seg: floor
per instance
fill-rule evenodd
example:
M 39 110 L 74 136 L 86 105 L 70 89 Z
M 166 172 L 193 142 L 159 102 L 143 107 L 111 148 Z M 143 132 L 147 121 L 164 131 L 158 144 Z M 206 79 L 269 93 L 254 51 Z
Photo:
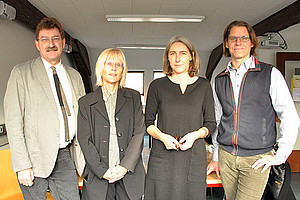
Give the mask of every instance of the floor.
M 224 198 L 224 192 L 223 188 L 208 188 L 207 191 L 207 200 L 223 200 Z M 291 184 L 292 189 L 297 200 L 300 200 L 300 173 L 292 173 L 292 177 Z M 142 154 L 143 156 L 143 158 L 145 169 L 147 169 L 147 164 L 148 164 L 150 148 L 149 147 L 149 138 L 150 137 L 146 136 L 144 138 L 144 149 Z
M 298 173 L 292 173 L 292 177 L 291 184 L 292 189 L 297 200 L 300 200 L 300 183 L 299 185 L 300 181 L 300 172 L 296 172 Z

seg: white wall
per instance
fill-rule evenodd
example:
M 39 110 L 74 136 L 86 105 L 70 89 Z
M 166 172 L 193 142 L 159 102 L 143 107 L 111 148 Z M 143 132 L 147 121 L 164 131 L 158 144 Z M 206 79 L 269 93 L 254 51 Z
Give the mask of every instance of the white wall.
M 0 20 L 0 42 L 1 46 L 0 51 L 0 67 L 1 71 L 0 80 L 0 123 L 2 124 L 4 123 L 3 104 L 3 99 L 6 88 L 7 81 L 9 77 L 11 71 L 14 65 L 24 62 L 38 56 L 38 52 L 35 47 L 34 42 L 34 32 L 26 27 L 14 21 L 8 20 Z

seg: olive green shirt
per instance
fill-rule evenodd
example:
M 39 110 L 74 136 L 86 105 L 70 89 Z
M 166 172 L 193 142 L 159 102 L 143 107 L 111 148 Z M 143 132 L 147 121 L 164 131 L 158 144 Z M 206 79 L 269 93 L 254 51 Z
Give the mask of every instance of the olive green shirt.
M 117 91 L 113 94 L 108 93 L 102 86 L 103 98 L 103 99 L 105 103 L 108 116 L 110 125 L 110 130 L 109 149 L 109 168 L 111 168 L 115 167 L 120 164 L 119 154 L 119 150 L 117 136 L 116 132 L 115 119 L 116 100 L 117 98 Z

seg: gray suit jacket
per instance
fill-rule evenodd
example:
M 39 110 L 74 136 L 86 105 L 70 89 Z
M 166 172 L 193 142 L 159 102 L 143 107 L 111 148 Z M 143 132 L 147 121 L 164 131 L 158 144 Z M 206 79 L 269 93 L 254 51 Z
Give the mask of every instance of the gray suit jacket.
M 24 169 L 32 168 L 35 176 L 44 178 L 50 175 L 54 167 L 59 148 L 59 118 L 58 111 L 47 73 L 40 56 L 39 58 L 15 66 L 8 81 L 6 93 L 4 99 L 4 104 L 5 120 L 8 138 L 12 156 L 13 170 L 17 172 Z M 83 83 L 80 74 L 74 69 L 70 67 L 64 66 L 71 88 L 74 112 L 77 119 L 78 107 L 78 99 L 85 94 Z M 72 155 L 78 172 L 81 176 L 85 165 L 84 158 L 76 137 L 71 148 Z
M 78 126 L 78 138 L 87 163 L 85 170 L 85 174 L 82 199 L 93 200 L 105 200 L 107 191 L 108 181 L 102 178 L 108 168 L 109 158 L 109 143 L 110 127 L 109 120 L 101 88 L 99 87 L 97 90 L 83 97 L 79 101 Z M 143 147 L 143 139 L 145 132 L 144 117 L 139 92 L 126 88 L 119 88 L 118 90 L 115 114 L 115 122 L 117 131 L 120 159 L 120 165 L 130 170 L 123 179 L 124 185 L 127 193 L 130 199 L 139 199 L 143 193 L 144 187 L 145 171 L 142 162 L 141 154 Z

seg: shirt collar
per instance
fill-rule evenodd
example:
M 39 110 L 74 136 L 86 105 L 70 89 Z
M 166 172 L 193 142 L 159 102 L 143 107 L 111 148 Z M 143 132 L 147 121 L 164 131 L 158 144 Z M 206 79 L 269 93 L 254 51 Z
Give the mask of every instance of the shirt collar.
M 52 65 L 47 61 L 43 58 L 41 56 L 44 65 L 46 69 L 47 70 L 51 69 L 51 65 L 52 67 L 53 65 Z M 60 70 L 62 68 L 61 59 L 60 62 L 58 64 L 54 65 L 55 66 L 57 70 Z
M 253 56 L 249 56 L 251 57 L 249 58 L 241 64 L 240 68 L 238 69 L 242 68 L 247 71 L 248 70 L 256 67 L 255 64 L 255 60 Z M 237 70 L 232 67 L 232 62 L 230 61 L 227 66 L 227 71 L 232 71 Z
M 114 94 L 111 94 L 105 90 L 103 86 L 100 88 L 102 89 L 103 97 L 104 102 L 107 102 L 110 97 L 115 97 L 117 94 L 118 90 L 118 88 Z

